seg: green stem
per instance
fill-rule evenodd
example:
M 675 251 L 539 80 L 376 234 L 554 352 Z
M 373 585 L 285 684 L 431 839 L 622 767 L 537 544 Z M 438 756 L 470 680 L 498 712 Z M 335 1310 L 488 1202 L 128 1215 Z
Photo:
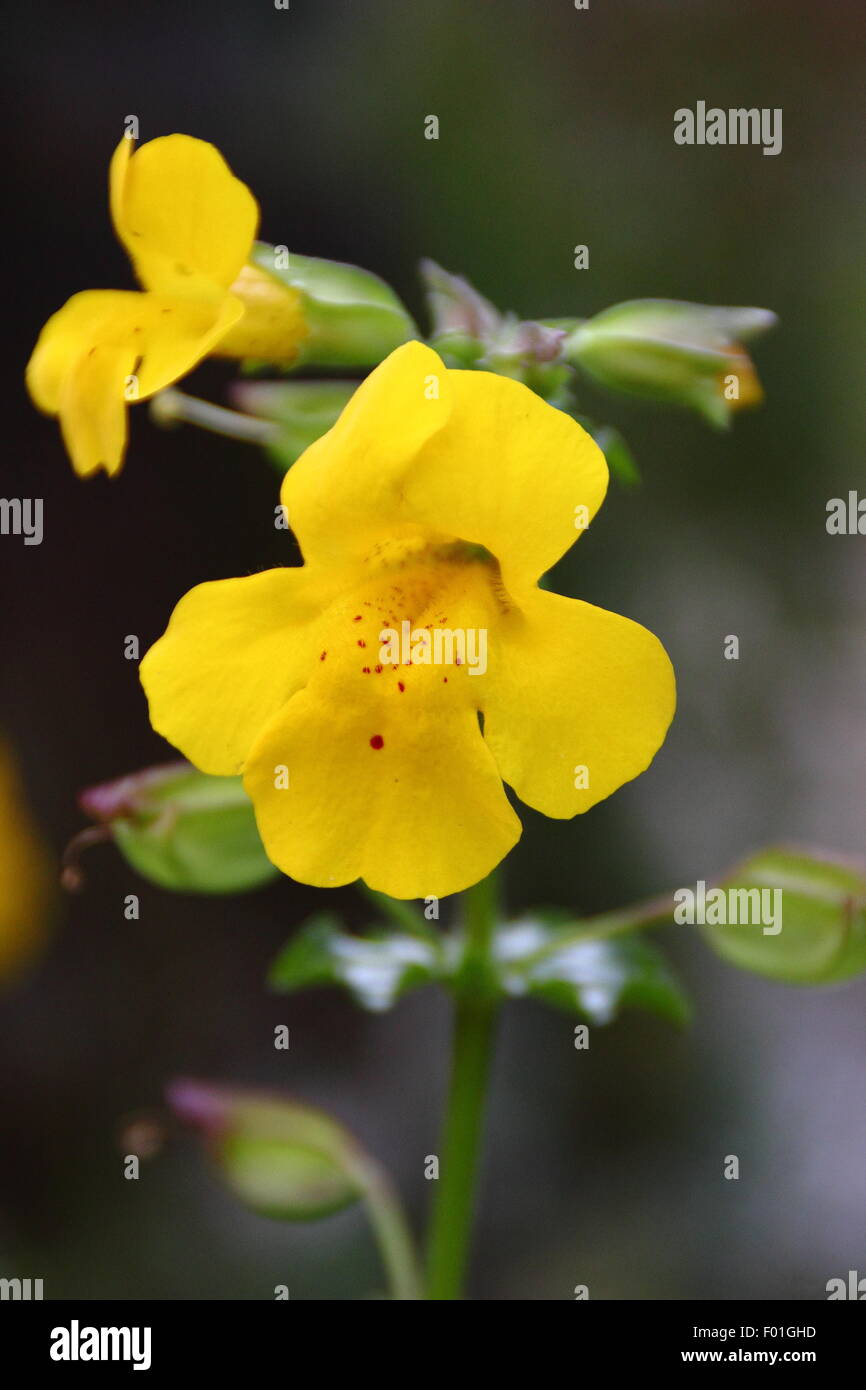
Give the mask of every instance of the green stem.
M 417 1301 L 423 1297 L 422 1284 L 413 1241 L 402 1207 L 386 1174 L 376 1165 L 367 1163 L 363 1176 L 364 1198 L 368 1214 L 388 1277 L 392 1298 L 397 1301 Z
M 266 444 L 279 432 L 275 423 L 228 409 L 186 394 L 174 388 L 166 388 L 153 397 L 151 404 L 151 418 L 158 424 L 168 426 L 180 423 L 192 424 L 223 436 L 254 444 Z
M 356 885 L 363 896 L 396 925 L 409 934 L 427 944 L 439 945 L 442 938 L 430 929 L 415 907 L 409 901 L 393 899 L 385 894 L 372 889 L 360 881 Z
M 491 947 L 497 919 L 496 885 L 492 875 L 464 895 L 466 942 L 462 967 L 457 978 L 451 1079 L 440 1149 L 440 1167 L 430 1231 L 428 1259 L 428 1297 L 433 1300 L 460 1300 L 470 1245 L 482 1127 L 498 1007 L 492 976 Z

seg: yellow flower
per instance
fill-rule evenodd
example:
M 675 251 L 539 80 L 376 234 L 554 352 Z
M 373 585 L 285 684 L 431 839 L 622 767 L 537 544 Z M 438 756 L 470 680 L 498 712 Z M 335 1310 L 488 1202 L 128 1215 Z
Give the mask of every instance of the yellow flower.
M 4 983 L 17 976 L 38 952 L 45 939 L 54 908 L 56 872 L 52 870 L 46 850 L 29 813 L 12 753 L 4 741 L 0 738 L 0 978 Z
M 261 272 L 246 267 L 258 225 L 258 207 L 249 189 L 233 175 L 213 145 L 177 133 L 148 142 L 133 154 L 132 141 L 124 137 L 115 151 L 110 168 L 110 206 L 115 227 L 145 291 L 92 290 L 75 295 L 45 324 L 27 368 L 27 384 L 34 403 L 45 413 L 59 416 L 64 440 L 76 472 L 86 476 L 102 468 L 115 475 L 122 465 L 127 433 L 126 404 L 153 395 L 191 370 L 205 356 L 216 351 L 235 356 L 270 355 L 272 360 L 290 360 L 304 332 L 299 296 L 272 281 L 263 287 Z
M 397 349 L 364 381 L 332 429 L 305 452 L 285 478 L 282 500 L 304 555 L 304 565 L 200 585 L 182 598 L 163 637 L 149 650 L 140 668 L 154 726 L 203 771 L 226 775 L 242 771 L 268 855 L 287 875 L 318 886 L 335 886 L 359 879 L 396 898 L 451 895 L 483 877 L 505 856 L 521 834 L 502 782 L 533 808 L 563 819 L 586 810 L 647 767 L 664 738 L 675 708 L 674 672 L 655 636 L 624 617 L 539 589 L 536 582 L 570 546 L 603 499 L 609 475 L 601 450 L 576 422 L 513 380 L 482 372 L 448 370 L 433 351 L 415 341 Z M 413 642 L 408 654 L 401 644 L 407 627 Z M 484 647 L 486 662 L 466 659 Z

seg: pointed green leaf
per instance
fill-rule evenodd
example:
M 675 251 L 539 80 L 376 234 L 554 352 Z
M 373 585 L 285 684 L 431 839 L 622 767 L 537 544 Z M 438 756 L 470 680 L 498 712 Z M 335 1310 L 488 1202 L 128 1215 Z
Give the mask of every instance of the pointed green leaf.
M 360 1005 L 371 1012 L 382 1012 L 392 1007 L 406 992 L 441 977 L 442 970 L 439 952 L 435 945 L 404 932 L 381 930 L 363 937 L 351 935 L 341 929 L 338 920 L 328 915 L 319 915 L 309 920 L 279 954 L 269 971 L 268 982 L 278 992 L 293 992 L 306 987 L 331 984 L 345 987 Z
M 497 937 L 496 952 L 506 993 L 516 996 L 529 995 L 557 1007 L 582 1014 L 597 1025 L 611 1022 L 624 1007 L 636 1007 L 656 1013 L 676 1023 L 686 1022 L 690 1013 L 688 1001 L 661 954 L 646 942 L 632 935 L 608 939 L 588 939 L 580 933 L 580 923 L 563 924 L 557 913 L 518 920 L 501 929 Z

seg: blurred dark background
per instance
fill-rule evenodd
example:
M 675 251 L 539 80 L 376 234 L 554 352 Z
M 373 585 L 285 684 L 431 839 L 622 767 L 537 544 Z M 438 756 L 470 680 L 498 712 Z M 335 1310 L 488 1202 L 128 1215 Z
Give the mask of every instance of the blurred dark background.
M 43 321 L 76 289 L 134 285 L 106 212 L 106 168 L 127 114 L 139 116 L 142 140 L 179 130 L 213 141 L 260 200 L 264 238 L 382 273 L 421 317 L 416 261 L 428 254 L 522 316 L 588 314 L 625 298 L 654 295 L 774 308 L 782 326 L 755 349 L 768 403 L 718 436 L 692 417 L 586 392 L 586 410 L 622 428 L 645 474 L 640 490 L 613 490 L 590 534 L 562 566 L 558 586 L 642 621 L 664 640 L 679 674 L 680 714 L 649 774 L 572 824 L 529 814 L 505 875 L 513 908 L 549 901 L 594 911 L 715 873 L 746 850 L 787 838 L 862 853 L 866 778 L 864 538 L 826 536 L 826 499 L 865 487 L 866 398 L 859 380 L 866 343 L 863 242 L 862 6 L 795 0 L 595 0 L 581 13 L 567 0 L 294 1 L 286 12 L 266 0 L 129 6 L 91 1 L 86 8 L 54 3 L 9 9 L 4 17 L 5 168 L 13 186 L 5 218 L 3 495 L 45 498 L 44 544 L 0 537 L 0 723 L 16 746 L 34 810 L 56 854 L 83 822 L 74 805 L 78 789 L 165 758 L 122 639 L 155 640 L 179 596 L 199 581 L 257 570 L 286 557 L 272 523 L 278 476 L 257 451 L 186 429 L 160 433 L 139 406 L 122 477 L 75 480 L 55 426 L 29 407 L 22 370 Z M 124 1181 L 116 1134 L 129 1113 L 159 1105 L 165 1081 L 180 1074 L 280 1086 L 337 1112 L 394 1171 L 419 1224 L 445 1074 L 448 1009 L 430 992 L 372 1020 L 330 992 L 284 1001 L 267 994 L 262 977 L 278 946 L 323 896 L 287 881 L 233 901 L 175 897 L 138 880 L 110 847 L 92 851 L 87 891 L 68 902 L 41 966 L 0 1000 L 0 1274 L 45 1278 L 46 1297 L 267 1298 L 284 1282 L 294 1298 L 356 1298 L 380 1285 L 377 1257 L 358 1213 L 305 1228 L 275 1226 L 240 1210 L 216 1183 L 191 1139 L 177 1136 L 136 1182 Z M 822 1298 L 828 1278 L 866 1267 L 866 984 L 809 993 L 740 975 L 675 927 L 664 938 L 697 1003 L 689 1032 L 631 1014 L 575 1053 L 570 1019 L 526 1004 L 508 1008 L 496 1068 L 472 1293 L 481 1299 L 568 1299 L 579 1282 L 596 1298 Z M 673 111 L 702 99 L 710 105 L 784 108 L 784 152 L 674 146 Z M 207 363 L 191 388 L 220 400 L 232 369 Z M 273 1026 L 290 1024 L 291 1052 L 273 1051 Z M 141 920 L 124 921 L 123 896 L 140 894 Z M 724 1155 L 740 1155 L 740 1181 L 722 1179 Z M 573 269 L 574 244 L 590 245 L 590 270 Z M 740 636 L 740 661 L 722 659 L 726 634 Z M 355 893 L 338 895 L 352 921 L 363 920 Z M 440 117 L 439 142 L 423 139 L 424 116 Z

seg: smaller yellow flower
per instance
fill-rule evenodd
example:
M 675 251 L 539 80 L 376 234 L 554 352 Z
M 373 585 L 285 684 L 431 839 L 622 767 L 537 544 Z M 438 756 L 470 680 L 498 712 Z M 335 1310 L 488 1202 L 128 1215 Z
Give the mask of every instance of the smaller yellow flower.
M 154 726 L 204 772 L 243 775 L 266 851 L 282 871 L 306 883 L 333 887 L 359 878 L 396 898 L 451 895 L 484 877 L 515 844 L 521 829 L 502 784 L 545 815 L 566 819 L 586 810 L 645 769 L 662 742 L 674 711 L 674 677 L 666 652 L 654 635 L 628 619 L 539 588 L 538 580 L 575 541 L 604 498 L 608 477 L 604 455 L 583 428 L 518 382 L 485 372 L 449 370 L 432 350 L 414 341 L 395 350 L 361 385 L 331 430 L 305 451 L 286 477 L 281 497 L 304 557 L 304 566 L 200 585 L 180 600 L 165 634 L 145 656 L 140 670 Z
M 33 401 L 44 413 L 59 416 L 64 441 L 76 472 L 85 477 L 103 468 L 112 476 L 121 469 L 127 439 L 126 404 L 148 398 L 187 373 L 205 356 L 216 351 L 232 356 L 267 355 L 273 360 L 290 360 L 304 332 L 299 295 L 273 283 L 263 288 L 256 270 L 247 266 L 258 224 L 258 206 L 249 189 L 233 175 L 220 153 L 211 144 L 177 133 L 151 141 L 133 153 L 133 142 L 124 136 L 116 150 L 110 168 L 110 206 L 115 229 L 131 259 L 143 291 L 92 290 L 75 295 L 46 323 L 27 367 L 27 384 Z

